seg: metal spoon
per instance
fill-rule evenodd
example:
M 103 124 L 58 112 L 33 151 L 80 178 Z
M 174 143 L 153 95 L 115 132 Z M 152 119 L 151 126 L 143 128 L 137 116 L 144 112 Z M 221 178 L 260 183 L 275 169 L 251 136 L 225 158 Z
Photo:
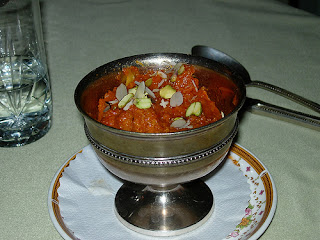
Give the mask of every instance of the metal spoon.
M 239 73 L 247 87 L 258 87 L 269 91 L 287 98 L 313 110 L 318 113 L 320 113 L 320 105 L 316 103 L 298 95 L 279 87 L 264 82 L 258 81 L 252 81 L 248 72 L 238 61 L 226 54 L 216 49 L 210 47 L 198 45 L 192 48 L 192 55 L 205 57 L 214 60 L 223 64 L 230 68 L 231 70 Z M 271 104 L 262 101 L 257 99 L 246 98 L 246 105 L 252 110 L 258 110 L 258 113 L 265 113 L 270 114 L 274 117 L 279 118 L 282 120 L 292 120 L 296 123 L 299 123 L 311 128 L 315 129 L 320 130 L 320 117 L 315 116 L 292 110 L 284 108 Z

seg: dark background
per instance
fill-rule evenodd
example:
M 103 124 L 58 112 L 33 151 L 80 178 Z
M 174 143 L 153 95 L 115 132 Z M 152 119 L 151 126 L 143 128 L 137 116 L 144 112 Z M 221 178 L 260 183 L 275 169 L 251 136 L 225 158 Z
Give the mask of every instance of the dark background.
M 316 15 L 320 16 L 320 0 L 278 0 L 285 3 L 286 3 L 291 6 L 304 10 Z

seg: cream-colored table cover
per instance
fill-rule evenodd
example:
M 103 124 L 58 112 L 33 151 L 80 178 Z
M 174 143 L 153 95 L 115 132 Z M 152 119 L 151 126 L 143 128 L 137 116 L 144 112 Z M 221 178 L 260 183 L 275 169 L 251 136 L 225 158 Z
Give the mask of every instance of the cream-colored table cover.
M 192 46 L 199 44 L 212 46 L 225 52 L 239 60 L 249 71 L 252 78 L 268 82 L 292 91 L 320 103 L 320 18 L 274 0 L 174 0 L 151 1 L 147 0 L 60 0 L 50 1 L 42 1 L 43 27 L 53 91 L 54 111 L 52 128 L 46 136 L 36 142 L 26 146 L 8 149 L 0 148 L 0 239 L 62 239 L 49 218 L 47 204 L 47 196 L 50 183 L 57 170 L 70 156 L 88 144 L 83 129 L 83 119 L 76 109 L 73 98 L 74 89 L 81 78 L 93 69 L 109 61 L 131 55 L 152 52 L 176 52 L 189 53 Z M 244 111 L 241 115 L 240 127 L 236 141 L 251 151 L 267 166 L 275 181 L 278 193 L 278 204 L 275 216 L 271 224 L 261 239 L 318 239 L 320 220 L 320 173 L 320 133 L 314 130 Z M 309 113 L 314 113 L 295 103 L 262 90 L 249 88 L 248 96 Z

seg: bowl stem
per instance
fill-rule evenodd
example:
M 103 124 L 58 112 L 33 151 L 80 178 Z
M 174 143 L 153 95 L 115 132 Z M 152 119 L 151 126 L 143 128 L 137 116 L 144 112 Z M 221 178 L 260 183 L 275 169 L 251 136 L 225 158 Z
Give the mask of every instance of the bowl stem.
M 167 187 L 157 186 L 147 186 L 128 182 L 123 185 L 116 194 L 115 203 L 117 217 L 125 226 L 132 230 L 146 235 L 157 236 L 175 236 L 189 232 L 201 226 L 212 214 L 214 207 L 214 201 L 212 193 L 208 186 L 200 179 L 188 183 L 166 186 Z

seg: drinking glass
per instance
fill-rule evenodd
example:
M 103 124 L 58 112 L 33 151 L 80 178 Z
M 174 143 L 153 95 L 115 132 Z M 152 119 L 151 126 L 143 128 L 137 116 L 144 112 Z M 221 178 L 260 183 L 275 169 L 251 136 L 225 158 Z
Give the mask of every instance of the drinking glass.
M 48 74 L 41 22 L 39 0 L 0 0 L 0 147 L 8 147 L 21 146 L 36 141 L 47 133 L 51 126 L 52 110 L 51 86 Z

